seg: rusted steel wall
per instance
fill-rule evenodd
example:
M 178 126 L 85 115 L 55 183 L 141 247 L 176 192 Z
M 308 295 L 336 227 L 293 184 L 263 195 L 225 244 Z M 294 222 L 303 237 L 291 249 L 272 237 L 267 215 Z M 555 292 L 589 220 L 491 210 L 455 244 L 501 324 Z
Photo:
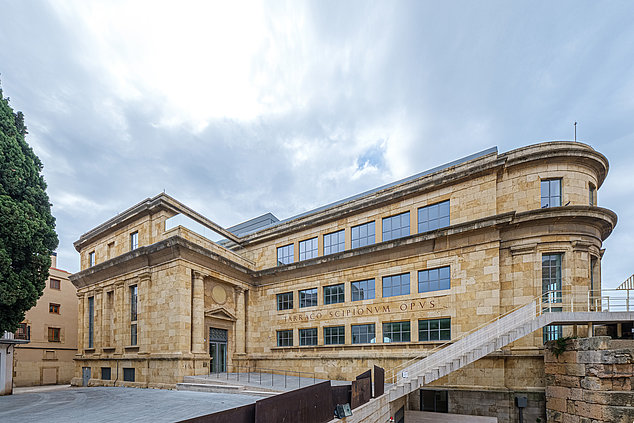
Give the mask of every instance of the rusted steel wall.
M 334 413 L 333 398 L 330 381 L 324 382 L 257 401 L 255 405 L 255 423 L 320 423 L 327 422 L 333 419 Z
M 179 422 L 180 423 L 225 423 L 229 422 L 234 423 L 255 423 L 255 412 L 256 404 L 249 404 L 244 406 L 239 407 L 190 419 Z

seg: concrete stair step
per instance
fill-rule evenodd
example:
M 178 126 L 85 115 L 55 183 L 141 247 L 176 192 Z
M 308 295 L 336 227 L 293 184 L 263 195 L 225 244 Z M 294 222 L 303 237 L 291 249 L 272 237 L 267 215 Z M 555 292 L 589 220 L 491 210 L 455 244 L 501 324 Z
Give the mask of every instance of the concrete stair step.
M 261 390 L 253 387 L 240 385 L 215 384 L 209 383 L 198 383 L 185 382 L 176 384 L 176 389 L 180 391 L 210 392 L 217 393 L 226 393 L 237 394 L 254 395 L 268 397 L 279 394 L 279 392 L 267 390 Z

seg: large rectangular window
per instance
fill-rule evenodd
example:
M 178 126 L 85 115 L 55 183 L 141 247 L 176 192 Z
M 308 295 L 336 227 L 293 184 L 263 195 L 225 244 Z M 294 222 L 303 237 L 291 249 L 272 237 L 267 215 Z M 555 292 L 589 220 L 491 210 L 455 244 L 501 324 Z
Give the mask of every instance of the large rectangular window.
M 352 344 L 358 344 L 369 343 L 374 342 L 375 338 L 375 324 L 364 324 L 360 325 L 351 325 Z
M 30 340 L 30 326 L 29 326 L 25 323 L 20 323 L 15 333 L 15 339 Z
M 410 273 L 405 273 L 403 274 L 383 277 L 382 282 L 383 280 L 382 287 L 383 297 L 388 297 L 401 295 L 405 295 L 410 293 Z
M 326 255 L 341 252 L 345 250 L 345 230 L 341 230 L 336 232 L 324 235 L 323 238 L 324 246 L 324 250 L 323 254 Z
M 317 300 L 317 288 L 311 288 L 313 289 L 299 290 L 299 306 L 300 308 L 316 306 L 318 305 Z
M 88 300 L 88 348 L 94 348 L 94 297 L 89 297 Z
M 450 225 L 450 201 L 448 200 L 442 202 L 424 207 L 418 209 L 418 232 L 420 233 L 434 230 L 446 227 Z
M 373 279 L 351 282 L 351 291 L 352 301 L 357 301 L 371 299 L 375 299 L 375 280 Z
M 291 330 L 279 330 L 281 331 L 277 331 L 277 346 L 280 347 L 288 347 L 293 345 L 293 331 Z
M 543 330 L 543 342 L 553 341 L 558 339 L 563 336 L 563 329 L 562 325 L 546 325 Z M 561 308 L 558 310 L 561 311 Z
M 324 344 L 326 345 L 345 344 L 345 326 L 336 326 L 334 327 L 324 327 Z
M 111 368 L 109 367 L 101 367 L 101 379 L 104 380 L 111 380 Z
M 383 323 L 383 332 L 384 342 L 409 342 L 411 338 L 410 321 L 403 321 L 401 322 L 393 322 Z
M 60 280 L 51 278 L 50 281 L 50 288 L 53 289 L 59 290 L 61 289 L 61 285 Z
M 60 339 L 60 328 L 55 328 L 49 327 L 48 330 L 48 342 L 61 342 Z M 91 348 L 93 347 L 88 347 Z
M 375 223 L 376 222 L 372 221 L 361 225 L 355 226 L 351 228 L 351 242 L 352 248 L 356 248 L 374 244 L 375 242 Z
M 130 234 L 130 250 L 134 250 L 138 248 L 138 231 L 136 231 Z
M 410 212 L 406 212 L 394 216 L 388 217 L 382 219 L 382 241 L 387 241 L 403 237 L 410 236 Z
M 418 320 L 419 341 L 428 341 L 451 340 L 451 322 L 450 318 L 446 318 L 442 319 Z
M 548 303 L 562 303 L 562 254 L 542 254 L 542 291 L 544 295 L 543 302 Z
M 277 294 L 277 310 L 289 310 L 293 308 L 293 292 L 289 292 L 285 293 Z
M 124 381 L 133 382 L 135 381 L 135 369 L 133 368 L 123 368 L 123 379 Z
M 557 207 L 561 206 L 562 202 L 561 191 L 561 179 L 547 179 L 541 181 L 541 208 Z
M 319 238 L 315 237 L 310 239 L 304 240 L 299 242 L 299 260 L 305 260 L 313 258 L 318 256 L 318 239 Z
M 439 268 L 424 270 L 418 272 L 418 291 L 419 293 L 450 289 L 450 267 L 448 266 Z
M 277 249 L 277 260 L 278 266 L 283 265 L 289 264 L 294 262 L 294 244 L 290 244 L 285 246 L 279 247 Z
M 318 341 L 318 335 L 317 328 L 310 328 L 308 329 L 299 329 L 299 334 L 300 346 L 313 346 L 317 345 Z
M 325 305 L 329 304 L 342 303 L 345 301 L 344 284 L 338 284 L 324 287 L 324 303 Z
M 131 322 L 130 329 L 130 345 L 134 346 L 137 345 L 137 324 L 138 298 L 138 294 L 137 285 L 131 285 L 130 288 L 130 318 Z

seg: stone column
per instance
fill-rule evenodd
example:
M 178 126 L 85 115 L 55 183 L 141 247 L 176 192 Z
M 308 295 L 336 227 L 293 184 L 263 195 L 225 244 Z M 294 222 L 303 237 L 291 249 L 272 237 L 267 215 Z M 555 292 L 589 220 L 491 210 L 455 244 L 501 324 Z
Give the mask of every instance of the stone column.
M 246 354 L 246 312 L 245 295 L 245 291 L 242 287 L 236 286 L 234 288 L 236 295 L 236 313 L 237 317 L 236 326 L 236 354 Z
M 84 300 L 84 294 L 79 292 L 76 293 L 78 300 L 78 316 L 77 314 L 78 322 L 77 350 L 77 355 L 82 355 L 84 348 L 84 342 L 83 342 L 86 331 L 84 324 L 84 309 L 85 305 Z
M 150 292 L 151 286 L 151 274 L 149 273 L 140 274 L 138 284 L 137 315 L 137 343 L 139 346 L 139 353 L 149 353 L 151 342 L 149 331 L 150 325 L 150 311 L 149 302 L 151 298 Z
M 204 314 L 204 274 L 195 271 L 193 272 L 192 291 L 192 311 L 191 315 L 192 331 L 192 353 L 205 353 Z

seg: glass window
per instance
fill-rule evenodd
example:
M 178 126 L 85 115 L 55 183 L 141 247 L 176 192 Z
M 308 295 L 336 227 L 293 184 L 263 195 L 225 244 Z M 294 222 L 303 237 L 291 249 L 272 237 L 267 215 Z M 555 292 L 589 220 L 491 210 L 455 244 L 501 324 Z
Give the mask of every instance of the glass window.
M 293 292 L 289 292 L 285 293 L 277 294 L 277 310 L 288 310 L 293 308 Z
M 336 326 L 334 327 L 324 327 L 324 345 L 345 344 L 345 326 Z
M 49 313 L 58 314 L 60 314 L 60 305 L 58 304 L 53 303 L 49 303 Z
M 138 317 L 137 313 L 138 309 L 138 294 L 137 285 L 131 285 L 130 288 L 130 318 L 131 322 L 130 329 L 130 345 L 137 345 L 137 326 L 136 322 Z
M 313 258 L 318 256 L 318 239 L 319 238 L 315 237 L 310 239 L 299 242 L 299 260 L 305 260 Z
M 312 346 L 317 345 L 318 341 L 318 337 L 317 328 L 311 328 L 307 329 L 299 329 L 300 346 Z
M 395 322 L 383 323 L 383 332 L 384 342 L 410 342 L 410 321 L 403 321 L 401 322 Z
M 301 308 L 314 306 L 318 306 L 317 299 L 317 288 L 311 288 L 313 289 L 299 290 L 299 302 L 300 300 L 299 307 Z
M 375 338 L 375 324 L 363 324 L 361 325 L 352 325 L 351 328 L 352 340 L 352 344 L 356 344 L 369 343 Z
M 30 326 L 29 326 L 25 323 L 20 323 L 15 333 L 15 339 L 30 340 Z
M 48 342 L 60 342 L 60 328 L 55 328 L 49 327 L 48 330 Z M 91 348 L 93 347 L 88 347 Z
M 372 221 L 361 225 L 355 226 L 351 228 L 351 240 L 352 248 L 356 248 L 374 244 L 375 242 L 375 223 L 376 222 Z
M 434 230 L 446 227 L 450 225 L 450 200 L 446 201 L 424 207 L 418 209 L 418 232 L 420 233 Z
M 345 301 L 344 285 L 342 282 L 341 284 L 333 285 L 324 287 L 324 304 L 327 305 L 327 304 L 342 303 Z
M 341 230 L 336 232 L 324 235 L 324 255 L 332 254 L 344 251 L 345 249 L 345 230 Z
M 89 267 L 91 267 L 95 265 L 95 252 L 93 251 L 91 252 L 90 252 L 88 256 L 89 260 Z
M 277 331 L 277 346 L 280 347 L 285 347 L 292 346 L 293 344 L 293 331 L 291 330 L 279 330 L 281 331 Z
M 562 254 L 542 254 L 542 291 L 544 295 L 542 299 L 543 303 L 562 303 L 562 273 L 561 269 L 562 259 Z
M 388 297 L 401 295 L 405 295 L 410 293 L 410 273 L 405 273 L 403 274 L 383 277 L 383 297 Z
M 418 293 L 449 289 L 450 289 L 450 267 L 446 265 L 446 267 L 424 270 L 418 272 Z
M 133 368 L 123 368 L 123 379 L 124 381 L 133 382 L 135 381 L 135 369 Z
M 382 241 L 387 241 L 411 235 L 410 234 L 410 213 L 406 212 L 395 216 L 387 217 L 382 219 Z
M 557 207 L 561 206 L 561 179 L 550 179 L 546 180 L 541 180 L 541 208 Z
M 101 367 L 101 379 L 104 380 L 111 380 L 111 368 L 109 367 Z
M 551 341 L 559 339 L 563 336 L 563 329 L 562 325 L 549 325 L 544 327 L 543 332 L 543 342 Z M 561 311 L 561 308 L 558 310 Z
M 294 261 L 294 244 L 290 244 L 285 246 L 279 247 L 277 249 L 277 258 L 278 266 L 293 263 Z
M 136 231 L 130 234 L 130 249 L 133 250 L 138 248 L 138 231 Z
M 597 205 L 596 198 L 596 189 L 594 185 L 590 183 L 589 186 L 589 204 L 590 206 L 594 206 Z
M 132 323 L 130 327 L 131 329 L 130 333 L 131 333 L 130 341 L 130 345 L 132 346 L 136 346 L 137 344 L 137 325 L 136 323 Z
M 94 297 L 88 297 L 88 321 L 89 325 L 88 332 L 89 337 L 88 340 L 88 348 L 94 348 Z
M 375 280 L 373 279 L 351 282 L 351 291 L 352 301 L 356 301 L 370 299 L 375 299 Z
M 51 278 L 50 281 L 50 288 L 53 289 L 59 290 L 60 288 L 60 280 Z
M 419 341 L 428 341 L 451 340 L 451 325 L 450 318 L 446 318 L 442 319 L 418 320 L 419 337 Z

